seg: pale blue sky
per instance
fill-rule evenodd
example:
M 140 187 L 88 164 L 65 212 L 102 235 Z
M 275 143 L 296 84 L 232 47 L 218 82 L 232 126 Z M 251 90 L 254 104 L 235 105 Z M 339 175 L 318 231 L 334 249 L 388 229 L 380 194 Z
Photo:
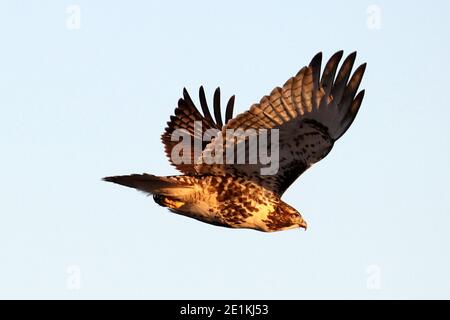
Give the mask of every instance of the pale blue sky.
M 350 1 L 338 5 L 335 1 L 230 1 L 215 4 L 210 1 L 195 2 L 101 1 L 0 1 L 0 145 L 1 149 L 0 218 L 0 298 L 442 298 L 450 298 L 450 141 L 448 91 L 450 44 L 449 2 Z M 302 176 L 287 192 L 283 199 L 298 209 L 310 224 L 307 233 L 298 230 L 269 234 L 248 230 L 228 230 L 172 214 L 139 192 L 100 181 L 102 176 L 146 172 L 162 175 L 176 174 L 165 158 L 159 137 L 185 85 L 194 94 L 202 83 L 210 96 L 219 84 L 224 95 L 236 94 L 236 112 L 241 112 L 298 71 L 320 50 L 326 58 L 339 49 L 358 52 L 357 63 L 368 62 L 363 86 L 367 94 L 354 124 L 325 159 Z M 81 30 L 70 30 L 66 26 L 66 6 L 73 4 L 81 6 Z M 368 29 L 366 7 L 376 3 L 381 9 L 381 30 Z M 67 287 L 67 268 L 74 264 L 81 272 L 81 286 L 77 291 Z M 367 268 L 373 264 L 380 270 L 381 287 L 377 290 L 367 289 Z

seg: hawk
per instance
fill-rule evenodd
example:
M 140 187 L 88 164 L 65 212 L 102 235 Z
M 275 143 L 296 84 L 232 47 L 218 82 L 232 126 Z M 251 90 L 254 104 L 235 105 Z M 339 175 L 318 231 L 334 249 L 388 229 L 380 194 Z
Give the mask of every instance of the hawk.
M 233 118 L 234 95 L 228 101 L 223 122 L 221 109 L 220 88 L 216 89 L 213 98 L 214 119 L 209 109 L 203 86 L 199 89 L 200 112 L 185 89 L 162 137 L 162 141 L 169 160 L 183 175 L 157 176 L 146 173 L 107 177 L 103 180 L 137 189 L 153 196 L 155 202 L 173 212 L 211 224 L 231 228 L 247 228 L 268 232 L 299 228 L 307 229 L 307 224 L 300 213 L 281 199 L 282 195 L 297 178 L 313 164 L 324 158 L 331 150 L 335 142 L 345 133 L 355 118 L 364 97 L 364 90 L 357 92 L 366 67 L 363 63 L 351 74 L 357 53 L 352 53 L 345 58 L 338 71 L 338 67 L 344 52 L 340 50 L 330 58 L 321 73 L 322 53 L 315 55 L 308 66 L 304 67 L 281 87 L 277 87 L 248 110 Z M 252 163 L 207 162 L 207 155 L 225 155 L 232 147 L 235 151 L 236 145 L 222 138 L 228 130 L 246 130 L 253 129 L 252 134 L 232 139 L 244 145 L 244 152 L 249 152 L 251 135 L 259 137 L 264 130 L 278 133 L 278 141 L 268 143 L 269 147 L 276 147 L 278 151 L 278 170 L 272 174 L 261 174 L 263 168 L 268 166 L 259 159 Z M 172 136 L 179 130 L 192 139 L 188 144 L 201 147 L 199 155 L 189 148 L 183 150 L 183 161 L 174 161 L 173 153 L 179 142 Z M 206 141 L 202 137 L 209 129 L 219 134 Z

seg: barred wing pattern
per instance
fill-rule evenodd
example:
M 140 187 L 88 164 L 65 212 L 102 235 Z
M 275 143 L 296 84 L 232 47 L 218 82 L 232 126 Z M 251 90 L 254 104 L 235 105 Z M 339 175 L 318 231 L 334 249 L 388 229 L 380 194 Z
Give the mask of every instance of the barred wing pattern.
M 209 142 L 205 142 L 202 138 L 205 131 L 209 129 L 221 130 L 223 126 L 220 101 L 220 88 L 217 88 L 214 93 L 213 105 L 215 121 L 209 110 L 203 86 L 199 88 L 199 97 L 202 110 L 204 115 L 202 115 L 193 102 L 186 89 L 183 90 L 183 97 L 178 100 L 178 106 L 175 110 L 175 115 L 171 116 L 164 133 L 162 134 L 161 139 L 165 148 L 165 152 L 171 163 L 180 171 L 185 174 L 196 174 L 197 172 L 194 166 L 196 159 L 194 159 L 194 146 L 197 141 L 202 145 L 202 151 Z M 172 135 L 175 130 L 182 130 L 191 137 L 191 142 L 189 160 L 185 163 L 175 163 L 171 157 L 173 149 L 180 141 L 172 141 Z M 225 125 L 232 118 L 235 96 L 232 96 L 227 103 L 225 117 Z M 195 121 L 200 121 L 202 125 L 202 131 L 195 130 Z
M 308 66 L 301 69 L 296 76 L 289 79 L 282 88 L 278 87 L 273 90 L 270 95 L 264 96 L 258 104 L 254 104 L 249 110 L 230 120 L 221 130 L 224 137 L 227 129 L 279 129 L 279 168 L 277 173 L 273 175 L 260 175 L 260 169 L 266 166 L 259 162 L 255 164 L 205 164 L 206 157 L 215 151 L 225 154 L 230 146 L 235 147 L 230 141 L 213 140 L 206 147 L 193 170 L 199 174 L 224 175 L 242 175 L 246 176 L 280 195 L 310 166 L 327 155 L 333 147 L 334 142 L 344 134 L 353 121 L 363 100 L 364 90 L 357 92 L 365 70 L 366 64 L 359 66 L 351 76 L 352 70 L 356 56 L 356 52 L 349 55 L 344 61 L 335 77 L 343 52 L 339 51 L 330 58 L 321 74 L 322 53 L 317 54 Z M 249 137 L 244 137 L 236 143 L 244 143 Z

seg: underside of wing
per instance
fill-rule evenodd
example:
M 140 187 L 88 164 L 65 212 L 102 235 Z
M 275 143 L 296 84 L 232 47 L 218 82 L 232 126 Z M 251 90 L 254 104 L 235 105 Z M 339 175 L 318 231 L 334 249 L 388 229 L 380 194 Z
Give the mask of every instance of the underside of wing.
M 180 171 L 185 174 L 196 174 L 194 166 L 196 158 L 194 152 L 196 146 L 199 145 L 202 151 L 210 141 L 204 141 L 203 137 L 206 130 L 213 130 L 220 131 L 225 123 L 226 124 L 232 117 L 235 96 L 232 96 L 227 103 L 225 115 L 225 122 L 222 121 L 222 115 L 220 101 L 220 88 L 215 89 L 213 101 L 214 119 L 209 109 L 203 87 L 199 88 L 199 99 L 203 115 L 197 108 L 193 102 L 186 89 L 183 90 L 183 98 L 179 99 L 177 108 L 175 110 L 175 115 L 171 116 L 164 133 L 162 134 L 161 138 L 165 148 L 165 152 L 168 157 L 170 162 Z M 180 152 L 173 153 L 174 149 L 178 144 Z
M 342 136 L 352 123 L 360 107 L 364 94 L 364 90 L 357 92 L 365 70 L 365 63 L 358 67 L 352 75 L 352 69 L 356 56 L 356 52 L 351 54 L 344 60 L 338 72 L 338 66 L 343 54 L 340 50 L 332 56 L 321 74 L 321 53 L 317 54 L 308 66 L 301 69 L 296 76 L 289 79 L 282 88 L 278 87 L 273 90 L 270 95 L 264 96 L 258 104 L 254 104 L 250 109 L 231 120 L 222 129 L 222 139 L 216 139 L 207 145 L 195 169 L 198 173 L 223 175 L 228 174 L 245 175 L 281 195 L 307 168 L 327 155 L 333 146 L 334 142 Z M 229 152 L 231 147 L 238 154 L 239 144 L 246 144 L 240 150 L 245 150 L 248 161 L 250 157 L 250 147 L 252 136 L 261 137 L 261 132 L 272 131 L 277 128 L 278 136 L 278 141 L 272 141 L 268 137 L 266 146 L 269 152 L 275 148 L 279 151 L 276 165 L 263 163 L 259 157 L 260 147 L 258 151 L 258 160 L 254 164 L 248 162 L 244 164 L 228 163 L 212 163 L 207 158 L 220 153 L 224 156 Z M 227 137 L 227 131 L 233 129 L 251 133 L 238 136 Z M 261 169 L 275 166 L 276 170 L 264 174 Z

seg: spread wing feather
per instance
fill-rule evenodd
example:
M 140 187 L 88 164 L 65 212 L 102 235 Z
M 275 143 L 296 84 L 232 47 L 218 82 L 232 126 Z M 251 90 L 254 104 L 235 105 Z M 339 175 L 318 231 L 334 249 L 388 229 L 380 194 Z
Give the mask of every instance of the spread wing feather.
M 214 95 L 214 102 L 213 106 L 215 118 L 215 121 L 210 112 L 203 87 L 199 88 L 199 98 L 203 116 L 193 102 L 186 89 L 183 89 L 183 98 L 179 99 L 177 108 L 175 110 L 175 115 L 171 116 L 164 133 L 162 134 L 161 138 L 165 148 L 165 152 L 171 163 L 180 171 L 185 174 L 195 174 L 196 172 L 194 165 L 196 159 L 194 159 L 194 146 L 196 142 L 202 145 L 202 151 L 209 142 L 205 142 L 202 138 L 205 131 L 209 129 L 221 130 L 223 125 L 221 114 L 220 101 L 220 88 L 216 89 Z M 181 130 L 187 134 L 190 138 L 191 144 L 190 148 L 184 148 L 191 151 L 188 157 L 189 160 L 182 163 L 175 163 L 171 157 L 173 149 L 180 141 L 178 140 L 172 140 L 172 135 L 175 130 Z M 225 124 L 232 118 L 234 103 L 234 95 L 229 100 L 227 104 L 225 116 Z M 195 121 L 201 121 L 201 131 L 195 125 Z
M 351 76 L 351 73 L 356 56 L 356 52 L 349 55 L 344 61 L 335 77 L 343 52 L 339 51 L 330 58 L 321 74 L 322 53 L 317 54 L 308 66 L 301 69 L 296 76 L 289 79 L 282 88 L 277 87 L 268 96 L 264 96 L 259 103 L 252 105 L 250 109 L 231 120 L 222 128 L 222 139 L 215 139 L 206 146 L 194 169 L 199 174 L 227 175 L 225 174 L 245 175 L 281 195 L 307 168 L 327 155 L 333 146 L 334 142 L 342 136 L 352 123 L 360 107 L 364 94 L 364 89 L 356 95 L 365 70 L 365 64 L 360 65 Z M 263 164 L 259 161 L 254 164 L 205 164 L 212 163 L 206 158 L 220 151 L 225 156 L 229 148 L 234 148 L 241 143 L 246 143 L 245 152 L 248 152 L 250 135 L 239 137 L 226 138 L 227 129 L 279 129 L 279 155 L 278 172 L 268 175 L 261 175 L 261 169 L 268 166 Z M 268 140 L 268 149 L 271 150 L 270 138 Z

